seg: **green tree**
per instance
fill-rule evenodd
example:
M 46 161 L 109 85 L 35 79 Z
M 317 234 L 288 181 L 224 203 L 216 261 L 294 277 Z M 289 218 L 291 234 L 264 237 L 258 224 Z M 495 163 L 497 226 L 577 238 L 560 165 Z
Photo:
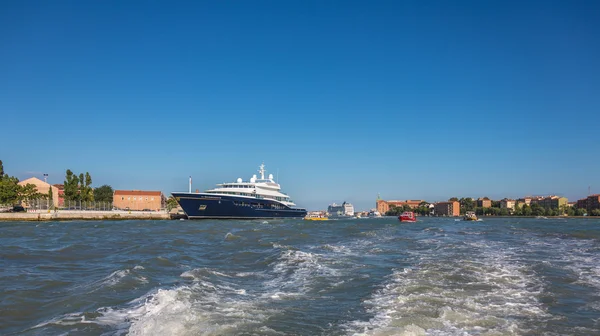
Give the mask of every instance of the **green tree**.
M 103 185 L 93 190 L 93 196 L 95 201 L 111 203 L 112 205 L 113 200 L 113 196 L 114 192 L 112 187 L 109 185 Z
M 469 197 L 465 198 L 461 198 L 459 201 L 460 205 L 460 213 L 462 214 L 464 214 L 468 211 L 473 211 L 476 205 L 473 199 Z
M 0 177 L 1 179 L 4 175 L 3 163 L 1 159 L 0 161 Z
M 0 177 L 0 204 L 16 204 L 18 200 L 20 187 L 18 184 L 19 180 L 16 178 L 5 174 Z
M 485 212 L 483 207 L 476 207 L 474 210 L 476 215 L 479 216 L 483 216 Z
M 419 207 L 415 209 L 415 212 L 421 215 L 425 216 L 430 214 L 430 210 L 429 206 L 421 205 Z
M 37 191 L 37 189 L 36 185 L 27 183 L 29 184 L 27 184 L 23 186 L 19 186 L 18 190 L 18 194 L 17 201 L 24 201 L 28 203 L 29 203 L 34 200 L 41 199 L 39 198 L 44 198 L 45 195 L 43 195 Z
M 522 207 L 520 206 L 515 206 L 514 211 L 513 209 L 512 215 L 517 216 L 521 216 L 522 214 Z
M 500 215 L 501 208 L 500 210 L 500 208 L 496 208 L 492 207 L 493 208 L 487 208 L 489 209 L 489 213 L 494 216 L 496 216 Z
M 82 201 L 93 201 L 94 199 L 94 195 L 93 190 L 91 186 L 92 180 L 91 176 L 88 171 L 87 173 L 86 171 L 85 176 L 82 172 L 79 176 L 79 191 L 80 197 Z
M 531 211 L 533 216 L 543 216 L 546 214 L 546 210 L 538 204 L 536 203 L 535 203 L 531 205 Z
M 591 211 L 591 215 L 594 216 L 600 216 L 600 209 L 595 209 Z
M 79 180 L 77 176 L 68 168 L 66 172 L 66 177 L 64 183 L 64 199 L 70 201 L 76 201 L 80 199 L 79 190 Z
M 389 209 L 386 213 L 385 215 L 390 216 L 397 216 L 402 212 L 402 208 L 392 204 Z
M 566 210 L 566 214 L 569 216 L 574 216 L 576 211 L 577 210 L 572 207 L 567 207 Z
M 78 179 L 78 191 L 79 197 L 81 201 L 87 201 L 87 191 L 85 188 L 84 181 L 84 174 L 82 173 L 80 173 Z
M 179 205 L 176 199 L 172 196 L 170 196 L 167 200 L 167 210 L 170 211 L 175 208 Z
M 454 201 L 458 201 L 460 200 L 456 197 L 451 197 L 448 201 L 452 202 Z
M 586 209 L 579 208 L 575 210 L 575 216 L 584 216 L 586 213 Z
M 522 216 L 531 216 L 532 214 L 532 208 L 526 204 L 525 203 L 522 207 Z

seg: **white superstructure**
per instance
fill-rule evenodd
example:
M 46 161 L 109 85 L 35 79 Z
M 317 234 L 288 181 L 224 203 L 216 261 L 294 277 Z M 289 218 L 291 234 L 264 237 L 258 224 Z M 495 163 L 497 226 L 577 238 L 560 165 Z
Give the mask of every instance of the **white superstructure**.
M 328 213 L 333 217 L 341 217 L 354 216 L 354 208 L 352 204 L 345 202 L 344 202 L 340 205 L 334 203 L 328 206 Z
M 238 178 L 236 182 L 217 184 L 216 188 L 204 191 L 206 193 L 224 195 L 235 195 L 241 197 L 256 198 L 271 199 L 279 202 L 285 205 L 292 207 L 296 205 L 287 194 L 281 192 L 281 186 L 273 180 L 273 175 L 269 174 L 267 178 L 264 177 L 266 172 L 264 164 L 261 164 L 258 171 L 260 175 L 258 179 L 255 173 L 248 181 L 243 181 L 242 178 Z

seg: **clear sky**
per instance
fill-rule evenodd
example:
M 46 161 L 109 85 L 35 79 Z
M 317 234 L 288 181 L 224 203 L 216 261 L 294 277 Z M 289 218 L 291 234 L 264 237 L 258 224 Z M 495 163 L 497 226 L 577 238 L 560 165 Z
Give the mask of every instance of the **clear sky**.
M 187 190 L 188 176 L 192 175 L 195 189 L 208 189 L 216 183 L 249 178 L 263 161 L 269 173 L 279 174 L 279 182 L 300 206 L 322 210 L 331 202 L 351 201 L 359 209 L 373 208 L 378 193 L 385 199 L 445 200 L 450 197 L 517 197 L 532 194 L 562 194 L 573 200 L 587 195 L 588 186 L 600 193 L 600 1 L 128 1 L 2 1 L 0 5 L 0 157 L 8 173 L 22 179 L 48 172 L 50 183 L 62 183 L 66 169 L 91 173 L 95 186 L 110 184 L 116 189 L 156 189 L 166 192 Z

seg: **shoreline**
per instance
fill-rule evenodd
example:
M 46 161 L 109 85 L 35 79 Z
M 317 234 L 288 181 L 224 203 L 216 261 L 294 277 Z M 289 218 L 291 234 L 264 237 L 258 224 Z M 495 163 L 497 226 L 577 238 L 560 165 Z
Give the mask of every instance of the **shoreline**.
M 10 213 L 0 213 L 0 222 L 7 221 L 58 221 L 81 220 L 96 220 L 100 221 L 105 220 L 179 220 L 183 216 L 179 214 L 173 214 L 165 212 L 154 212 L 98 211 L 60 211 L 56 212 L 32 212 Z M 596 219 L 600 220 L 600 216 L 543 216 L 547 219 Z M 537 218 L 537 216 L 483 216 L 479 219 L 506 218 Z M 416 216 L 419 218 L 427 217 L 436 218 L 451 218 L 455 219 L 462 217 L 460 216 L 451 217 L 447 216 Z M 395 218 L 395 216 L 382 216 L 384 217 Z
M 66 211 L 58 211 L 56 212 L 32 212 L 10 213 L 0 213 L 0 221 L 54 221 L 77 220 L 171 220 L 171 214 L 164 212 L 126 212 L 104 211 L 78 211 L 74 212 Z

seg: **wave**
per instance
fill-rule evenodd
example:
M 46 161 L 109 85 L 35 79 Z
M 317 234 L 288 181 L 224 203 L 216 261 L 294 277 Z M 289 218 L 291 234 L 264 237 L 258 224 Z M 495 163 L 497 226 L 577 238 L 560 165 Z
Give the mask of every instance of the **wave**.
M 397 270 L 389 277 L 388 281 L 365 302 L 366 309 L 374 316 L 366 321 L 359 320 L 346 323 L 343 327 L 351 335 L 425 335 L 425 333 L 435 335 L 480 334 L 519 334 L 525 332 L 527 322 L 549 316 L 538 299 L 544 285 L 526 266 L 515 264 L 510 255 L 503 253 L 501 246 L 482 245 L 473 247 L 479 250 L 479 256 L 468 259 L 463 255 L 459 257 L 448 252 L 444 260 L 428 258 L 428 252 L 418 256 L 422 261 L 409 268 Z

